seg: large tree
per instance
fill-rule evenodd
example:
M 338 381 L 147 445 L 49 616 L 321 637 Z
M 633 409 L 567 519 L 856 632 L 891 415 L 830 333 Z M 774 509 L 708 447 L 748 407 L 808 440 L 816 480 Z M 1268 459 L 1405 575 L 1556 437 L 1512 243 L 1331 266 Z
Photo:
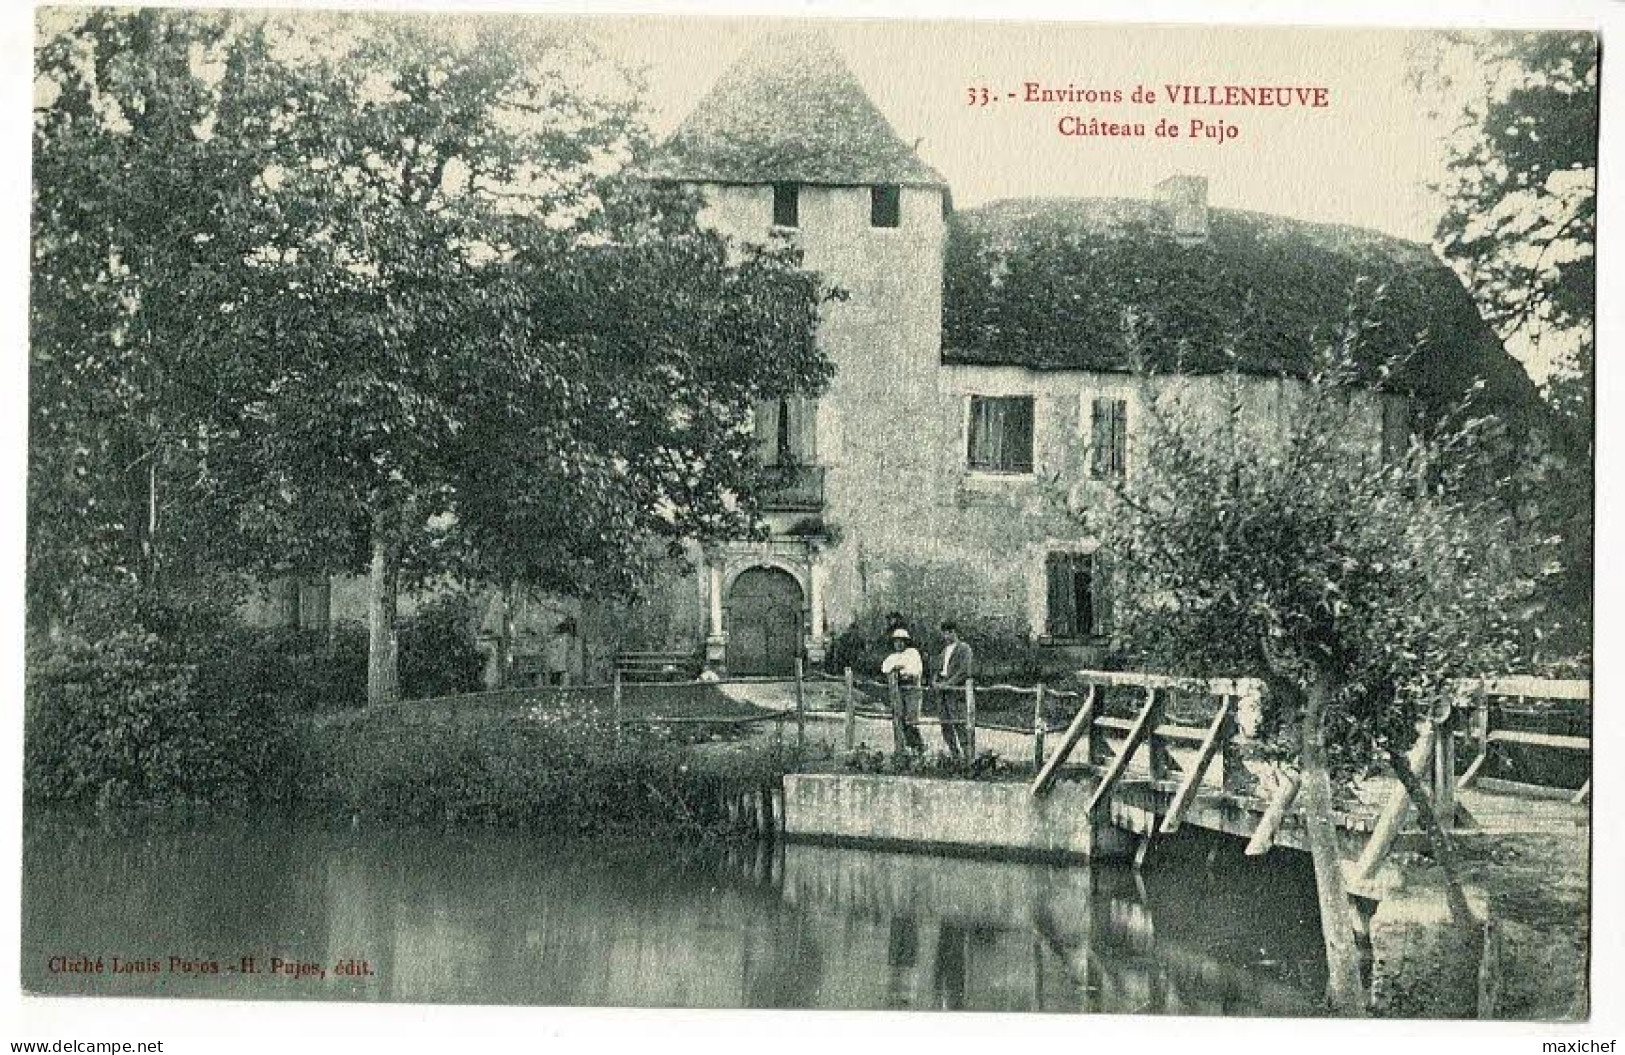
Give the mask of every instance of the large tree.
M 123 110 L 179 99 L 185 116 L 137 145 L 128 122 L 93 120 L 84 154 L 92 171 L 98 146 L 140 150 L 137 177 L 204 198 L 198 210 L 151 220 L 178 249 L 142 279 L 139 305 L 175 297 L 184 309 L 150 320 L 153 338 L 199 398 L 176 402 L 161 385 L 147 388 L 200 508 L 209 511 L 239 564 L 369 574 L 369 699 L 393 695 L 395 599 L 406 581 L 460 573 L 570 588 L 589 578 L 625 587 L 615 572 L 651 530 L 671 537 L 747 527 L 754 472 L 742 456 L 749 403 L 773 392 L 815 391 L 829 369 L 812 339 L 820 287 L 789 252 L 737 252 L 696 226 L 694 201 L 623 175 L 646 142 L 628 80 L 579 39 L 515 32 L 512 24 L 326 16 L 237 16 L 207 23 L 207 35 L 169 11 L 110 14 L 115 58 L 151 38 L 170 42 L 149 94 Z M 164 165 L 168 148 L 231 158 L 224 176 L 196 182 Z M 91 260 L 108 252 L 104 230 L 70 219 L 35 231 L 39 245 L 96 238 Z M 71 316 L 81 289 L 64 283 L 44 307 Z M 137 214 L 144 198 L 137 193 L 92 216 Z M 60 343 L 70 374 L 85 346 L 67 336 Z M 129 373 L 114 366 L 97 383 L 117 388 Z M 93 76 L 88 94 L 111 92 Z
M 180 560 L 205 557 L 218 543 L 192 499 L 179 451 L 203 409 L 217 397 L 213 370 L 194 323 L 234 275 L 254 236 L 241 189 L 263 167 L 251 146 L 207 134 L 219 90 L 192 73 L 196 57 L 219 47 L 228 30 L 223 18 L 203 12 L 42 12 L 42 41 L 37 53 L 34 125 L 29 381 L 28 596 L 31 621 L 52 624 L 75 609 L 88 585 L 152 585 L 165 555 Z M 247 73 L 242 63 L 223 72 L 226 91 Z
M 1302 383 L 1303 398 L 1282 405 L 1279 420 L 1249 420 L 1238 389 L 1227 411 L 1183 398 L 1186 388 L 1143 377 L 1143 427 L 1129 476 L 1097 515 L 1083 512 L 1083 527 L 1111 552 L 1121 585 L 1118 630 L 1145 665 L 1200 676 L 1259 676 L 1268 683 L 1262 735 L 1273 756 L 1299 773 L 1306 834 L 1314 862 L 1330 974 L 1329 997 L 1339 1013 L 1358 1014 L 1365 1008 L 1331 808 L 1335 786 L 1378 767 L 1408 773 L 1405 757 L 1422 723 L 1447 696 L 1449 678 L 1505 669 L 1531 585 L 1521 554 L 1507 542 L 1499 504 L 1461 481 L 1468 478 L 1483 423 L 1441 427 L 1435 440 L 1415 442 L 1405 457 L 1384 462 L 1374 410 L 1344 347 L 1326 352 L 1321 369 Z
M 1529 462 L 1517 473 L 1533 534 L 1562 536 L 1565 574 L 1553 580 L 1548 606 L 1574 623 L 1565 647 L 1586 649 L 1590 630 L 1592 543 L 1596 178 L 1598 123 L 1598 37 L 1590 32 L 1495 32 L 1430 33 L 1416 49 L 1413 77 L 1424 106 L 1446 125 L 1445 173 L 1435 186 L 1444 204 L 1434 235 L 1434 247 L 1457 271 L 1499 336 L 1529 367 L 1551 412 L 1540 442 L 1545 464 Z

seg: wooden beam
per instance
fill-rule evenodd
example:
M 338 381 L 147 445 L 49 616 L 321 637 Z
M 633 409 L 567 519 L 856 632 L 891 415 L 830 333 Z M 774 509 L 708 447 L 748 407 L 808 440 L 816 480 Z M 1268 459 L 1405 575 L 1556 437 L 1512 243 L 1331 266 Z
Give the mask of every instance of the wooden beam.
M 1477 782 L 1479 772 L 1486 762 L 1489 756 L 1487 751 L 1479 753 L 1456 783 L 1457 790 L 1468 790 Z
M 1297 795 L 1301 778 L 1295 774 L 1286 778 L 1276 792 L 1253 834 L 1245 850 L 1246 856 L 1262 856 L 1272 848 L 1275 839 Z
M 1590 751 L 1592 747 L 1591 738 L 1540 733 L 1521 730 L 1498 729 L 1490 731 L 1488 738 L 1490 742 L 1523 744 L 1548 748 Z
M 1591 683 L 1587 680 L 1557 680 L 1523 676 L 1468 680 L 1461 684 L 1473 690 L 1480 691 L 1488 695 L 1553 700 L 1574 700 L 1591 701 Z
M 1225 697 L 1219 711 L 1209 728 L 1196 760 L 1176 794 L 1159 830 L 1163 834 L 1172 834 L 1178 830 L 1188 809 L 1193 802 L 1208 767 L 1224 743 L 1234 732 L 1234 703 L 1232 697 Z
M 1395 777 L 1395 784 L 1353 869 L 1350 880 L 1352 885 L 1359 885 L 1368 881 L 1377 871 L 1409 817 L 1411 809 L 1410 798 L 1403 784 Z M 1433 755 L 1437 733 L 1433 722 L 1424 722 L 1422 730 L 1408 757 L 1412 770 L 1420 779 L 1424 767 Z
M 1056 780 L 1059 770 L 1069 757 L 1079 741 L 1087 734 L 1093 724 L 1095 712 L 1100 695 L 1095 685 L 1090 685 L 1085 701 L 1065 733 L 1055 752 L 1039 771 L 1030 789 L 1031 795 L 1038 796 L 1046 793 Z
M 1161 701 L 1154 690 L 1148 690 L 1148 697 L 1125 741 L 1108 767 L 1086 808 L 1086 812 L 1093 816 L 1103 802 L 1107 799 L 1127 768 L 1135 752 L 1153 731 L 1159 718 Z
M 1589 777 L 1573 796 L 1570 800 L 1571 804 L 1578 805 L 1584 804 L 1589 797 L 1591 792 L 1592 781 Z

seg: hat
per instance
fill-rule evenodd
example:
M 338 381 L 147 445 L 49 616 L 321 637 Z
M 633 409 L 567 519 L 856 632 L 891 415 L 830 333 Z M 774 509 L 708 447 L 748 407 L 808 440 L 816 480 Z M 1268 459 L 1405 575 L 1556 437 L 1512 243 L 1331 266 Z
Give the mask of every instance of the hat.
M 890 636 L 892 640 L 901 640 L 906 641 L 910 640 L 909 632 L 904 627 L 893 630 Z

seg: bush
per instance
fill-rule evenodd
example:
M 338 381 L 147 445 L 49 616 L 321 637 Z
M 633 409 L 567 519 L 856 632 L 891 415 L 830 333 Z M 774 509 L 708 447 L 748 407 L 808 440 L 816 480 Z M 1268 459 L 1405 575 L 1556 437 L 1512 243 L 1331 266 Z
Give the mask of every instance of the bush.
M 185 807 L 234 809 L 275 798 L 283 792 L 287 731 L 265 693 L 243 691 L 244 675 L 230 654 L 190 655 L 184 644 L 164 641 L 144 627 L 115 632 L 100 641 L 72 635 L 30 649 L 26 700 L 25 797 L 30 807 L 68 807 L 99 811 Z
M 353 818 L 390 825 L 425 826 L 471 825 L 519 829 L 551 835 L 652 835 L 717 823 L 717 804 L 725 787 L 777 779 L 778 771 L 743 774 L 692 767 L 680 741 L 627 729 L 618 743 L 608 722 L 593 715 L 573 715 L 550 711 L 454 723 L 401 724 L 397 716 L 371 716 L 317 730 L 302 738 L 302 806 L 309 812 L 341 820 Z
M 485 657 L 476 644 L 476 613 L 474 603 L 465 595 L 450 595 L 435 598 L 424 604 L 413 618 L 404 623 L 399 633 L 399 680 L 403 697 L 421 699 L 477 691 L 481 688 Z M 365 644 L 364 640 L 361 658 L 361 679 L 364 694 L 365 682 Z

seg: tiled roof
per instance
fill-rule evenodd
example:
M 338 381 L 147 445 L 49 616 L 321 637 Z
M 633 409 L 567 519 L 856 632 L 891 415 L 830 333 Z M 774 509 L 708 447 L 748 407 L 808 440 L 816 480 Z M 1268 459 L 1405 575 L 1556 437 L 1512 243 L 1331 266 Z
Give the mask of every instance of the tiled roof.
M 839 185 L 898 184 L 947 188 L 942 176 L 919 159 L 872 102 L 832 45 L 821 34 L 805 32 L 764 38 L 729 69 L 643 169 L 651 179 L 740 183 L 793 182 Z

